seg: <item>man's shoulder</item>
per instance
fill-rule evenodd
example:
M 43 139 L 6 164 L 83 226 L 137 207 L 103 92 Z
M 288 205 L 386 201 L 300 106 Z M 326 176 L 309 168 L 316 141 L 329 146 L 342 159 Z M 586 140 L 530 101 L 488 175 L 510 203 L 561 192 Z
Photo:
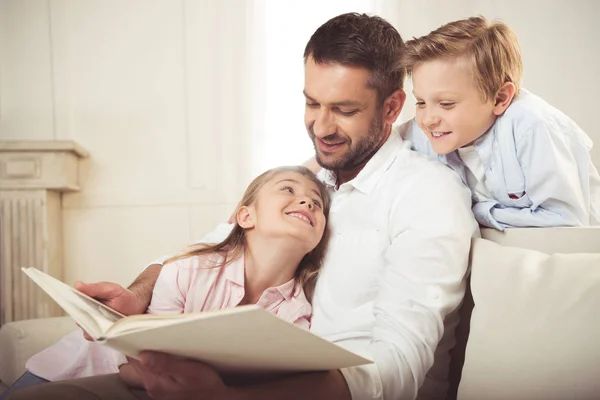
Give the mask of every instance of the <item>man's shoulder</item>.
M 448 180 L 460 182 L 460 179 L 456 173 L 437 159 L 412 149 L 409 145 L 405 145 L 398 152 L 397 162 L 393 164 L 391 168 L 396 175 L 404 177 L 405 179 L 418 180 L 424 178 L 436 180 Z
M 407 146 L 403 146 L 398 152 L 395 162 L 389 168 L 382 190 L 394 193 L 393 197 L 397 198 L 408 195 L 426 196 L 427 195 L 444 195 L 451 196 L 456 195 L 470 199 L 469 190 L 463 183 L 457 173 L 437 159 L 434 159 L 427 155 L 416 151 Z

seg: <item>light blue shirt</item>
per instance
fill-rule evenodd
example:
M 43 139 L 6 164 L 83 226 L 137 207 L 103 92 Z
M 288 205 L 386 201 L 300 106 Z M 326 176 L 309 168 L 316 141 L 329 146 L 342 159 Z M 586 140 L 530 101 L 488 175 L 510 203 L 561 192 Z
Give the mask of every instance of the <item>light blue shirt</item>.
M 600 177 L 590 158 L 591 140 L 575 122 L 539 97 L 521 88 L 519 95 L 487 132 L 473 143 L 485 170 L 484 183 L 492 195 L 492 199 L 480 200 L 473 196 L 473 212 L 478 222 L 482 225 L 502 230 L 506 227 L 587 226 L 600 224 Z M 457 151 L 444 155 L 436 155 L 428 139 L 415 121 L 410 120 L 399 128 L 401 136 L 413 143 L 413 149 L 436 158 L 459 174 L 463 182 L 467 185 L 466 168 Z

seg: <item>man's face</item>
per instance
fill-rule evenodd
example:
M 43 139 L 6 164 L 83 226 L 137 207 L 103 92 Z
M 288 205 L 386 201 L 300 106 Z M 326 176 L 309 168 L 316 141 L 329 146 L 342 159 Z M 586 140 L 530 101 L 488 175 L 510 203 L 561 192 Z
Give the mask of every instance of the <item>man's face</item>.
M 314 144 L 317 162 L 323 167 L 332 170 L 347 170 L 360 165 L 367 161 L 381 145 L 384 135 L 381 111 L 378 106 L 376 91 L 368 86 L 369 72 L 363 68 L 348 67 L 338 64 L 316 64 L 310 56 L 305 65 L 305 81 L 304 94 L 306 99 L 305 114 L 305 123 L 308 133 Z
M 462 60 L 434 60 L 421 63 L 414 67 L 412 75 L 415 99 L 417 99 L 416 120 L 418 124 L 428 137 L 435 152 L 439 154 L 446 154 L 470 144 L 485 133 L 492 125 L 497 117 L 494 113 L 495 107 L 494 99 L 484 100 L 482 94 L 475 86 L 468 68 Z

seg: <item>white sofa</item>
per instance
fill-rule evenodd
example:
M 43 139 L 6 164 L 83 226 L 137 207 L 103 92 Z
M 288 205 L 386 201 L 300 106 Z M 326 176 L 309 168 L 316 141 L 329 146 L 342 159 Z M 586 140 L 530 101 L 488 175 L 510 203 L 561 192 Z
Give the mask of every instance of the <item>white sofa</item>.
M 600 398 L 600 383 L 592 382 L 586 371 L 593 369 L 600 371 L 600 313 L 594 306 L 595 301 L 600 308 L 600 228 L 507 229 L 504 233 L 486 229 L 482 230 L 483 240 L 475 241 L 471 257 L 472 274 L 470 287 L 461 311 L 462 321 L 457 330 L 457 344 L 454 350 L 450 379 L 452 398 L 457 394 L 460 400 L 483 399 L 533 399 Z M 25 361 L 33 354 L 51 344 L 76 327 L 69 317 L 12 322 L 0 328 L 0 380 L 9 385 L 24 372 Z M 565 255 L 547 256 L 556 253 L 565 253 Z M 473 298 L 476 306 L 473 310 Z

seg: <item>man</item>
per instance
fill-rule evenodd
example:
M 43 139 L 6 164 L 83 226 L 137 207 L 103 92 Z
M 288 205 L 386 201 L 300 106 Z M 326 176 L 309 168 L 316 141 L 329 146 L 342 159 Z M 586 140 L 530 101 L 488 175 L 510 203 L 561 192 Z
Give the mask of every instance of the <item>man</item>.
M 382 18 L 356 14 L 343 14 L 328 21 L 313 34 L 305 49 L 305 124 L 315 148 L 317 162 L 324 168 L 318 175 L 329 187 L 332 198 L 330 217 L 331 237 L 325 262 L 316 287 L 313 302 L 312 331 L 342 346 L 373 358 L 374 364 L 334 371 L 300 374 L 287 378 L 238 388 L 226 386 L 214 370 L 204 364 L 155 353 L 144 353 L 137 367 L 144 378 L 146 392 L 129 392 L 115 376 L 95 377 L 63 383 L 55 383 L 17 393 L 13 399 L 38 398 L 79 398 L 230 399 L 258 398 L 263 399 L 414 399 L 433 363 L 436 349 L 447 352 L 447 347 L 438 345 L 443 334 L 446 317 L 457 307 L 463 298 L 470 240 L 477 228 L 471 213 L 469 192 L 451 170 L 414 152 L 392 128 L 406 99 L 403 90 L 404 71 L 396 66 L 404 46 L 400 34 Z M 152 288 L 161 267 L 152 264 L 128 290 L 114 284 L 78 285 L 80 289 L 126 314 L 143 313 L 150 300 Z M 433 379 L 426 382 L 421 394 L 444 398 L 446 387 Z M 441 372 L 443 382 L 448 360 L 446 354 L 440 354 L 441 369 L 433 368 L 431 372 Z

